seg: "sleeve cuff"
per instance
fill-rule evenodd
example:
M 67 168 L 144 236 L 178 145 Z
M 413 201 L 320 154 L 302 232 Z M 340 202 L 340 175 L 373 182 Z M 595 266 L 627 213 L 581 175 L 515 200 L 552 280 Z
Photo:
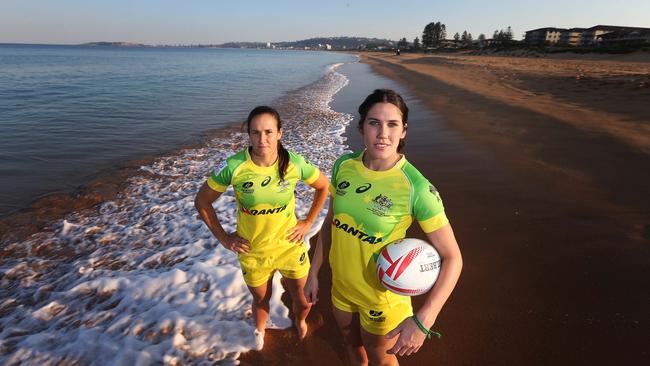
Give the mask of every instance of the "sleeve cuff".
M 213 180 L 214 179 L 209 178 L 207 181 L 208 186 L 213 190 L 219 192 L 224 192 L 227 190 L 227 186 L 224 186 L 220 184 Z
M 307 184 L 310 185 L 318 179 L 320 175 L 320 170 L 318 169 L 316 169 L 312 175 L 307 179 L 302 180 Z
M 444 211 L 428 219 L 420 221 L 418 220 L 420 226 L 425 233 L 430 233 L 437 230 L 446 225 L 449 224 L 449 221 Z

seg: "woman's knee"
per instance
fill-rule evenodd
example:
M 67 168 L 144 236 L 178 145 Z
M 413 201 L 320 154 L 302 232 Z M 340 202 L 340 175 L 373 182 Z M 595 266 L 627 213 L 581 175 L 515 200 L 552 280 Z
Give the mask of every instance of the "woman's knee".
M 369 364 L 369 360 L 363 346 L 358 346 L 354 347 L 349 345 L 345 345 L 347 346 L 348 353 L 353 365 L 367 365 Z
M 269 307 L 270 305 L 270 299 L 265 297 L 263 298 L 255 298 L 254 296 L 253 301 L 253 305 L 257 306 L 258 307 Z
M 398 365 L 397 359 L 395 355 L 387 353 L 388 348 L 382 347 L 365 346 L 366 354 L 370 365 L 375 365 L 380 366 Z
M 304 296 L 304 295 L 298 293 L 291 297 L 295 308 L 302 311 L 302 310 L 306 310 L 311 308 L 312 304 L 308 302 Z
M 389 339 L 384 336 L 372 334 L 364 330 L 361 336 L 368 359 L 370 364 L 375 365 L 399 365 L 395 355 L 386 352 L 393 346 L 398 338 Z
M 264 285 L 256 287 L 249 287 L 250 292 L 253 298 L 253 304 L 257 306 L 268 306 L 269 304 L 272 293 L 272 288 L 269 283 L 264 284 Z

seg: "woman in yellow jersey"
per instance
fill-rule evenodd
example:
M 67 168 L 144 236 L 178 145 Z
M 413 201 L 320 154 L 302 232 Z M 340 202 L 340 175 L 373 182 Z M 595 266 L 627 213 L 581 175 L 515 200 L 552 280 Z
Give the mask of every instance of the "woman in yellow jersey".
M 318 271 L 324 259 L 328 257 L 332 271 L 332 299 L 334 316 L 344 337 L 349 355 L 354 364 L 398 365 L 396 355 L 403 356 L 417 352 L 430 332 L 441 309 L 454 288 L 462 268 L 461 254 L 437 190 L 401 153 L 407 128 L 408 109 L 400 95 L 391 90 L 374 90 L 360 106 L 359 130 L 362 134 L 365 150 L 344 155 L 335 162 L 330 185 L 332 199 L 305 288 L 306 299 L 313 304 L 317 301 Z M 426 295 L 424 305 L 414 313 L 411 306 L 410 298 L 387 291 L 376 278 L 376 256 L 390 242 L 403 238 L 413 219 L 417 220 L 430 242 L 438 251 L 442 259 L 442 269 L 436 284 Z
M 226 159 L 214 172 L 200 190 L 195 200 L 195 205 L 201 217 L 213 234 L 225 248 L 237 253 L 245 280 L 253 297 L 253 313 L 256 326 L 255 335 L 257 349 L 263 348 L 265 324 L 268 318 L 272 278 L 275 271 L 280 271 L 284 278 L 293 302 L 294 322 L 301 340 L 307 335 L 306 317 L 312 305 L 304 297 L 303 289 L 309 269 L 309 260 L 303 238 L 313 224 L 323 206 L 328 194 L 328 183 L 326 177 L 321 174 L 318 168 L 306 161 L 302 156 L 286 150 L 280 142 L 282 135 L 281 120 L 277 111 L 271 107 L 261 106 L 251 110 L 246 123 L 250 146 Z M 226 190 L 229 185 L 233 186 L 238 207 L 237 228 L 236 233 L 225 233 L 211 204 Z M 294 211 L 295 198 L 294 190 L 298 180 L 302 180 L 316 190 L 311 208 L 304 220 L 297 220 Z

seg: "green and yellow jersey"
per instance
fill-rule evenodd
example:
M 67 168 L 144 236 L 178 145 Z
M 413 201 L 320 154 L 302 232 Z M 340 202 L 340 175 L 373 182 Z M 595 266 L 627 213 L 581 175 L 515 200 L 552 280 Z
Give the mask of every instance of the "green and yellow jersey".
M 299 179 L 310 185 L 317 180 L 320 173 L 319 169 L 297 154 L 289 152 L 289 162 L 284 180 L 280 180 L 277 161 L 272 166 L 266 167 L 257 166 L 251 159 L 248 148 L 229 157 L 212 173 L 207 182 L 210 188 L 218 192 L 225 192 L 229 185 L 233 187 L 238 208 L 237 225 L 237 234 L 251 243 L 251 255 L 264 256 L 280 253 L 288 247 L 296 246 L 285 239 L 288 230 L 296 225 L 294 189 Z
M 333 199 L 332 243 L 329 256 L 333 279 L 333 286 L 350 301 L 356 304 L 370 308 L 388 305 L 403 301 L 403 297 L 388 291 L 381 285 L 376 276 L 376 258 L 380 252 L 388 243 L 405 237 L 406 231 L 415 217 L 425 233 L 433 232 L 448 223 L 440 196 L 435 187 L 412 165 L 403 156 L 392 169 L 384 171 L 374 171 L 365 167 L 362 161 L 363 151 L 344 155 L 336 161 L 333 168 L 330 188 Z

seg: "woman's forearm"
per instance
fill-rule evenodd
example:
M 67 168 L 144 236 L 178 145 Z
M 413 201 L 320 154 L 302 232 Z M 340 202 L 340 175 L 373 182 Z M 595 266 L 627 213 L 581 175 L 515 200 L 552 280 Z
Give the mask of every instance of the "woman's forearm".
M 330 200 L 329 210 L 323 223 L 311 263 L 310 271 L 310 275 L 317 275 L 324 261 L 328 259 L 331 243 L 331 236 L 332 214 L 332 204 Z
M 223 242 L 226 235 L 226 233 L 221 224 L 212 205 L 212 203 L 220 197 L 221 193 L 211 190 L 205 183 L 200 189 L 195 199 L 194 204 L 201 218 L 215 237 L 221 242 Z
M 438 278 L 433 288 L 428 294 L 423 306 L 417 312 L 417 317 L 426 327 L 430 328 L 435 322 L 439 313 L 451 294 L 456 285 L 461 273 L 463 264 L 462 256 L 450 225 L 435 233 L 431 233 L 427 235 L 430 240 L 435 246 L 441 257 L 441 270 Z
M 316 189 L 314 195 L 313 201 L 311 205 L 310 209 L 305 220 L 312 224 L 315 222 L 318 216 L 324 205 L 328 195 L 328 191 L 327 187 L 324 188 Z
M 196 205 L 197 210 L 200 216 L 214 236 L 222 243 L 226 235 L 226 233 L 221 224 L 211 203 L 207 208 L 205 205 Z
M 442 261 L 442 265 L 440 274 L 433 289 L 428 293 L 427 298 L 422 306 L 417 312 L 418 319 L 428 328 L 432 327 L 435 323 L 438 315 L 451 294 L 456 285 L 462 269 L 462 259 L 459 255 L 458 257 L 446 258 Z

